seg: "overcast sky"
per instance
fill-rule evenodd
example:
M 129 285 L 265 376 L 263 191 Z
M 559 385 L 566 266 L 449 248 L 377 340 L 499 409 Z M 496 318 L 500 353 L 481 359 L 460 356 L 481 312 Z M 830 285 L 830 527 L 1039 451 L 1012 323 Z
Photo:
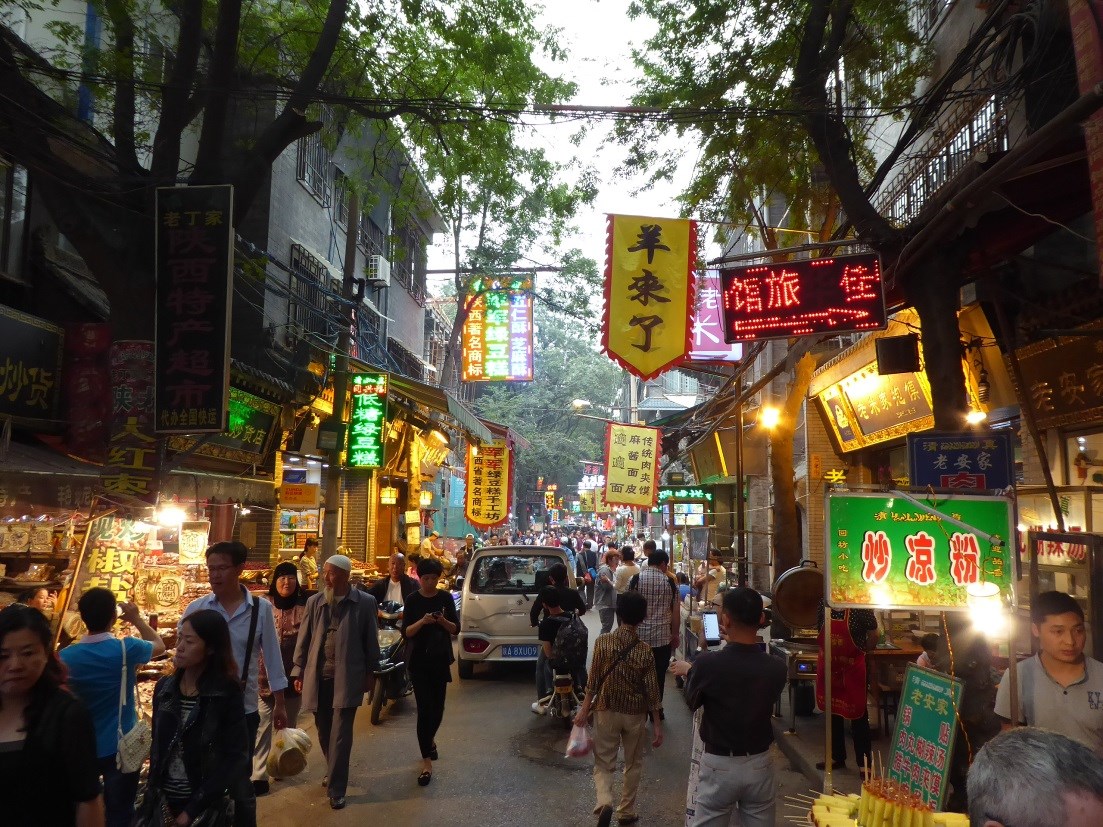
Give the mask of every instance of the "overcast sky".
M 642 44 L 653 28 L 651 20 L 629 20 L 627 13 L 629 0 L 553 0 L 546 4 L 542 19 L 546 25 L 562 29 L 561 44 L 572 54 L 569 62 L 548 68 L 578 83 L 579 91 L 572 103 L 583 105 L 620 106 L 629 104 L 637 73 L 631 58 L 631 46 Z M 604 259 L 605 213 L 614 213 L 675 217 L 679 215 L 674 199 L 681 185 L 687 183 L 697 152 L 688 153 L 677 186 L 669 186 L 633 196 L 642 181 L 626 181 L 613 175 L 613 171 L 623 160 L 625 150 L 610 139 L 613 123 L 604 121 L 591 121 L 588 137 L 580 148 L 568 141 L 579 125 L 568 121 L 535 129 L 535 139 L 554 160 L 567 163 L 576 153 L 599 170 L 601 177 L 599 193 L 593 207 L 580 213 L 577 218 L 578 232 L 564 242 L 563 249 L 578 248 L 602 267 Z M 438 244 L 430 250 L 429 269 L 454 266 L 449 241 L 438 237 Z M 435 286 L 450 276 L 435 276 L 430 284 Z

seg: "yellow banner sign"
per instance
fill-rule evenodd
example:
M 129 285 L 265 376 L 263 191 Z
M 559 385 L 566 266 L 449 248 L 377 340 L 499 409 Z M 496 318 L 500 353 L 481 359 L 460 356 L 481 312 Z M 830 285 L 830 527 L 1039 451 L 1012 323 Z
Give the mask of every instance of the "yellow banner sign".
M 682 360 L 690 350 L 690 315 L 693 310 L 694 266 L 696 255 L 696 224 L 689 220 L 610 215 L 608 221 L 608 243 L 604 291 L 605 309 L 602 344 L 610 358 L 635 375 L 646 381 Z
M 594 508 L 595 514 L 603 514 L 611 512 L 612 510 L 605 498 L 605 492 L 604 488 L 599 488 L 594 490 Z
M 476 448 L 468 446 L 466 466 L 465 516 L 472 525 L 483 527 L 499 526 L 508 520 L 511 488 L 512 455 L 505 439 L 501 438 L 489 443 L 482 443 Z
M 661 430 L 656 428 L 610 423 L 606 427 L 606 483 L 604 498 L 607 504 L 651 508 L 657 500 L 658 484 L 658 459 L 661 448 Z
M 585 513 L 590 513 L 594 512 L 594 496 L 595 492 L 592 490 L 580 490 L 579 494 L 580 498 L 580 512 Z

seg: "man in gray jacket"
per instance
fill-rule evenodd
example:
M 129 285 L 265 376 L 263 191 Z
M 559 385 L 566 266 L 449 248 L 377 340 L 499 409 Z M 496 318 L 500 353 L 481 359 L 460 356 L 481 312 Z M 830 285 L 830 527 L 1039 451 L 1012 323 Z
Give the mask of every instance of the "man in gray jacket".
M 335 555 L 327 559 L 323 567 L 324 588 L 308 600 L 296 647 L 292 672 L 295 688 L 302 694 L 302 711 L 314 711 L 320 744 L 327 763 L 327 790 L 332 809 L 344 809 L 356 709 L 363 704 L 364 693 L 371 690 L 380 655 L 378 643 L 377 602 L 371 595 L 350 587 L 351 560 L 343 555 Z

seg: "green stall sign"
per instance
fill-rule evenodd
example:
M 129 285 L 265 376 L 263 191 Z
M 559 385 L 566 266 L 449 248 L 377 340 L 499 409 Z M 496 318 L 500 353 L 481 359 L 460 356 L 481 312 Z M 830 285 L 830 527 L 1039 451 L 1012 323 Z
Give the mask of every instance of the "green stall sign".
M 384 373 L 376 374 L 354 374 L 349 377 L 350 392 L 352 401 L 348 431 L 348 448 L 346 464 L 351 468 L 378 468 L 383 466 L 387 413 L 388 376 Z
M 961 681 L 944 674 L 921 668 L 913 664 L 908 666 L 900 694 L 899 705 L 888 768 L 889 778 L 903 784 L 935 809 L 940 809 L 945 795 L 957 728 L 955 716 L 960 703 L 963 685 Z
M 1014 576 L 1013 511 L 1010 500 L 999 497 L 963 496 L 916 501 L 891 491 L 876 493 L 829 493 L 827 503 L 827 588 L 831 606 L 945 610 L 966 608 L 970 584 L 996 583 L 1005 595 Z

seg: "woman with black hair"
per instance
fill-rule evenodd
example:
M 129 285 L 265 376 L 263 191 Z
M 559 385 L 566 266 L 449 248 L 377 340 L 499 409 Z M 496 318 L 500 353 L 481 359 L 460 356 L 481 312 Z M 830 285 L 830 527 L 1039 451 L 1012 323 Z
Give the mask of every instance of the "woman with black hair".
M 0 612 L 0 797 L 3 801 L 3 819 L 6 824 L 33 824 L 45 827 L 103 827 L 104 817 L 93 722 L 82 704 L 63 687 L 64 669 L 53 650 L 50 626 L 41 612 L 23 605 L 11 605 Z
M 299 631 L 306 613 L 307 590 L 299 583 L 295 564 L 286 561 L 280 563 L 273 572 L 267 598 L 273 605 L 273 612 L 285 674 L 290 674 Z M 273 718 L 273 696 L 269 684 L 262 652 L 258 682 L 258 703 L 259 722 L 252 764 L 252 779 L 255 795 L 268 794 L 270 787 L 267 767 L 274 731 Z M 292 683 L 284 690 L 284 696 L 288 727 L 296 727 L 302 700 Z
M 249 773 L 249 754 L 240 673 L 235 661 L 227 622 L 217 611 L 207 609 L 192 613 L 181 621 L 175 656 L 176 672 L 159 680 L 154 692 L 152 745 L 146 800 L 142 809 L 142 824 L 172 823 L 185 827 L 205 813 L 211 825 L 228 824 L 229 791 L 242 783 Z
M 297 558 L 295 563 L 299 576 L 300 582 L 304 589 L 312 590 L 315 586 L 319 571 L 317 559 L 317 554 L 319 547 L 319 540 L 315 537 L 309 537 L 305 542 L 303 550 Z
M 421 560 L 418 564 L 420 587 L 406 598 L 403 614 L 404 634 L 409 641 L 409 673 L 414 690 L 417 708 L 417 734 L 422 760 L 418 783 L 422 786 L 428 785 L 432 777 L 432 762 L 438 759 L 435 737 L 443 718 L 447 684 L 451 679 L 451 665 L 454 659 L 451 640 L 459 631 L 458 618 L 451 593 L 437 589 L 437 583 L 443 572 L 441 562 L 431 558 Z

